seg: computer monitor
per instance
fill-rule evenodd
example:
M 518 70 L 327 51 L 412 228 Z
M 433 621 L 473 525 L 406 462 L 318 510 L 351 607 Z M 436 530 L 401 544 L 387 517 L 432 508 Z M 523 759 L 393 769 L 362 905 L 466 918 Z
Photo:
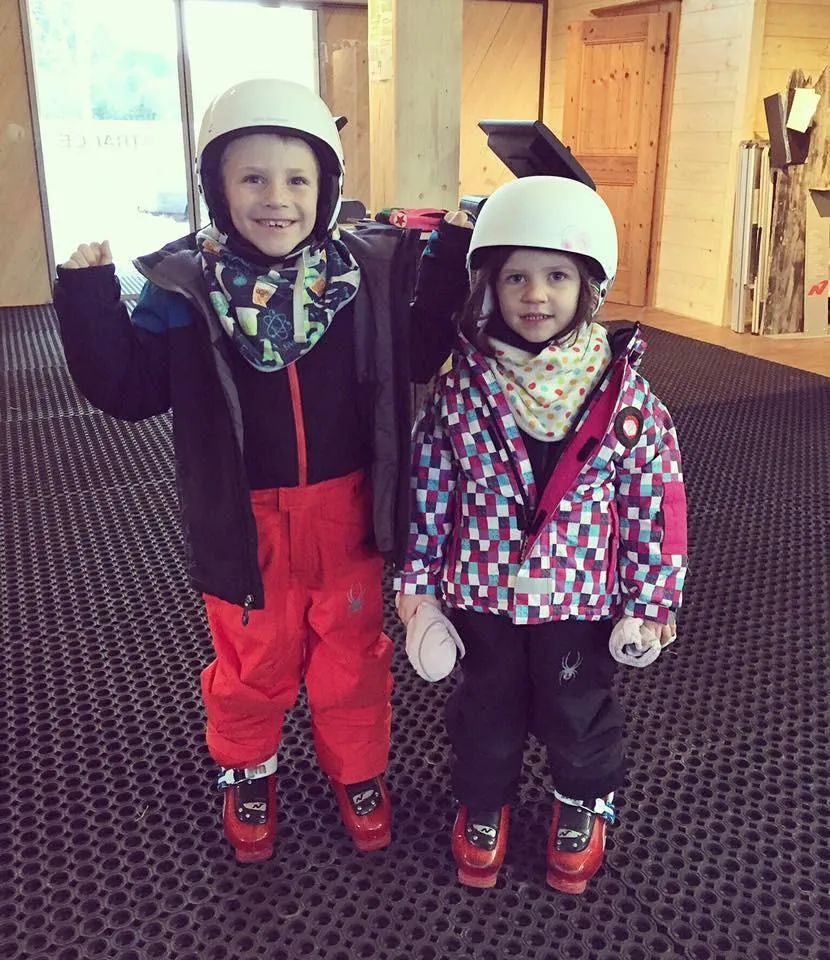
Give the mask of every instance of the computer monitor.
M 488 146 L 517 178 L 535 175 L 546 175 L 573 178 L 596 190 L 596 184 L 584 168 L 573 156 L 570 150 L 541 121 L 505 120 L 491 120 L 480 120 L 479 126 L 488 138 Z

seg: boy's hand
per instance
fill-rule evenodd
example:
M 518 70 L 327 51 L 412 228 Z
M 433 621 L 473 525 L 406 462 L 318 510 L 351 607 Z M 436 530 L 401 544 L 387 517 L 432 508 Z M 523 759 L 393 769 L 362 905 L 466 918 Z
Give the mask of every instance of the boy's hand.
M 113 263 L 109 241 L 105 240 L 101 243 L 81 244 L 74 252 L 66 262 L 60 265 L 63 269 L 78 269 L 105 265 Z
M 449 224 L 466 228 L 471 229 L 473 228 L 473 224 L 466 212 L 459 210 L 456 211 L 448 212 L 443 219 Z

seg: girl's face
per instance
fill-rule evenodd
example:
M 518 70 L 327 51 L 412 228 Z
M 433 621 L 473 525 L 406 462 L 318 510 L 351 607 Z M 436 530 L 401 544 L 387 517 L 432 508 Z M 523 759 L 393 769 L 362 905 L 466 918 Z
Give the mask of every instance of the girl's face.
M 563 331 L 575 316 L 579 300 L 582 281 L 575 260 L 564 252 L 529 248 L 518 248 L 511 253 L 495 280 L 496 294 L 504 321 L 515 332 L 530 343 L 543 343 Z
M 239 233 L 266 255 L 279 259 L 287 255 L 311 234 L 316 220 L 320 175 L 316 157 L 307 143 L 297 138 L 258 132 L 235 139 L 226 147 L 222 160 L 222 181 L 232 222 Z

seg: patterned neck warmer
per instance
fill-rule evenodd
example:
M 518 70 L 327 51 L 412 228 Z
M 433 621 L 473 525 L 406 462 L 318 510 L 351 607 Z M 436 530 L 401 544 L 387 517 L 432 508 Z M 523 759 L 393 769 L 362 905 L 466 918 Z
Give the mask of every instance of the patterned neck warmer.
M 588 323 L 580 329 L 575 340 L 564 346 L 551 344 L 535 355 L 493 338 L 488 338 L 496 357 L 488 359 L 488 363 L 504 393 L 519 427 L 534 438 L 550 442 L 563 439 L 587 396 L 600 380 L 613 356 L 604 327 L 596 323 Z
M 210 226 L 198 232 L 196 238 L 212 305 L 223 328 L 243 357 L 256 369 L 265 372 L 282 369 L 297 361 L 319 341 L 338 311 L 355 297 L 360 283 L 359 267 L 344 244 L 339 240 L 329 239 L 321 249 L 311 254 L 307 247 L 296 256 L 291 267 L 280 264 L 269 269 L 257 266 L 233 254 L 227 246 L 227 236 Z

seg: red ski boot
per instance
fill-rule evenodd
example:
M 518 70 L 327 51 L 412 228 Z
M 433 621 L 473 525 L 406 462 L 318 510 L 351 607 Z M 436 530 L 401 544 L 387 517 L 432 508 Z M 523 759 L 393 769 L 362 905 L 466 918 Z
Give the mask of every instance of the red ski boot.
M 350 834 L 357 849 L 362 852 L 369 852 L 384 849 L 391 841 L 391 826 L 392 812 L 391 801 L 382 775 L 369 780 L 347 785 L 331 780 L 332 785 L 344 825 Z
M 233 768 L 224 770 L 218 781 L 218 786 L 225 790 L 223 816 L 224 834 L 234 850 L 237 861 L 244 863 L 260 862 L 268 859 L 273 855 L 277 821 L 276 806 L 276 775 L 277 759 L 276 755 L 263 763 L 249 768 Z
M 458 869 L 457 874 L 459 882 L 464 885 L 477 888 L 490 888 L 495 886 L 498 874 L 505 857 L 508 839 L 510 807 L 506 805 L 495 811 L 471 810 L 465 805 L 461 805 L 455 820 L 452 836 L 452 851 Z
M 564 893 L 579 894 L 585 891 L 588 882 L 600 868 L 604 856 L 606 823 L 614 823 L 616 813 L 611 805 L 612 793 L 608 797 L 582 801 L 566 797 L 555 791 L 553 814 L 547 848 L 547 884 Z

